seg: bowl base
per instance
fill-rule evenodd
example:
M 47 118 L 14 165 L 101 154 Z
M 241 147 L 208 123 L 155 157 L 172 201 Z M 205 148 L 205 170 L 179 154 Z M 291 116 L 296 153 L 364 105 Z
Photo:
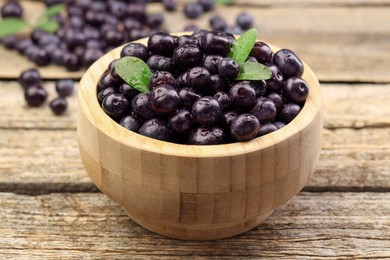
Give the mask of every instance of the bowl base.
M 175 223 L 153 219 L 142 215 L 138 215 L 130 211 L 123 207 L 128 216 L 139 225 L 155 233 L 171 238 L 185 240 L 213 240 L 231 237 L 244 233 L 256 227 L 272 214 L 273 210 L 264 214 L 258 216 L 252 219 L 231 223 L 215 224 L 195 225 Z

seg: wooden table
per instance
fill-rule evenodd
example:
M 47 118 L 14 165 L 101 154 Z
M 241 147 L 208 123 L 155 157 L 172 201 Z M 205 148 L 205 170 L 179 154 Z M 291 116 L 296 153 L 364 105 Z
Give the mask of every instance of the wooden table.
M 96 189 L 84 170 L 79 155 L 76 138 L 76 96 L 69 98 L 70 108 L 63 117 L 53 116 L 47 105 L 38 109 L 31 109 L 25 105 L 22 89 L 15 80 L 22 70 L 33 65 L 15 53 L 0 49 L 0 259 L 43 259 L 148 258 L 169 259 L 189 257 L 211 259 L 243 258 L 292 259 L 390 259 L 390 55 L 390 0 L 365 1 L 361 0 L 338 1 L 334 0 L 240 0 L 236 6 L 218 7 L 217 11 L 232 24 L 236 14 L 243 9 L 254 15 L 261 38 L 276 45 L 293 49 L 315 70 L 322 84 L 325 106 L 323 147 L 318 167 L 313 177 L 303 191 L 278 210 L 263 224 L 256 229 L 234 238 L 210 242 L 193 242 L 173 240 L 148 232 L 130 220 L 121 208 Z M 179 11 L 166 17 L 166 26 L 172 31 L 179 31 L 187 22 Z M 69 74 L 57 67 L 40 69 L 46 80 L 71 76 L 78 78 L 80 73 Z M 23 1 L 31 20 L 36 15 L 42 4 Z M 47 80 L 46 85 L 51 98 L 55 97 L 53 81 Z M 205 15 L 197 24 L 206 27 L 209 15 Z M 161 10 L 160 6 L 152 4 L 147 8 L 153 11 Z

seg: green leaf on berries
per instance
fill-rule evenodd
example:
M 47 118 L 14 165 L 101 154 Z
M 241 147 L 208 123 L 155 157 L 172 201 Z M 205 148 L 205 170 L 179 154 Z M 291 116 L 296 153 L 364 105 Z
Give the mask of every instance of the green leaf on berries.
M 44 13 L 43 13 L 41 17 L 45 17 L 49 18 L 57 14 L 58 14 L 66 9 L 66 4 L 56 4 L 46 9 Z
M 54 33 L 55 32 L 59 29 L 59 23 L 53 20 L 48 20 L 37 24 L 36 27 L 38 29 L 40 29 L 50 33 Z
M 231 5 L 235 3 L 235 0 L 216 0 L 216 4 L 221 5 Z
M 266 66 L 260 63 L 250 62 L 246 62 L 239 65 L 240 69 L 240 73 L 238 77 L 234 80 L 266 80 L 271 78 L 272 77 L 272 73 L 270 69 Z
M 257 31 L 254 27 L 246 32 L 239 38 L 236 41 L 233 45 L 229 54 L 229 57 L 233 58 L 235 60 L 239 63 L 244 63 L 247 59 L 256 41 L 257 37 Z
M 128 84 L 137 90 L 143 93 L 149 92 L 149 82 L 152 77 L 152 73 L 147 64 L 142 60 L 136 57 L 126 56 L 117 61 L 115 65 L 115 69 L 118 75 Z
M 19 32 L 25 28 L 28 27 L 28 23 L 25 21 L 21 19 L 15 18 L 6 18 L 1 20 L 0 21 L 0 38 L 1 38 L 8 35 L 13 35 Z

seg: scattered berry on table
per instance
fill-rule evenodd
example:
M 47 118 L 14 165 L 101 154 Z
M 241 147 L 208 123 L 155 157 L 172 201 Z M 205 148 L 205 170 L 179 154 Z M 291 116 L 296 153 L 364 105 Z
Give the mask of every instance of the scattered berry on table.
M 67 102 L 65 98 L 63 97 L 59 97 L 57 98 L 52 100 L 49 105 L 51 110 L 52 110 L 54 114 L 59 115 L 61 115 L 66 111 L 67 107 Z
M 46 90 L 42 87 L 39 85 L 33 85 L 35 86 L 28 87 L 25 91 L 25 92 L 24 96 L 27 103 L 29 105 L 33 107 L 38 107 L 42 105 L 46 100 L 48 96 L 48 94 Z
M 70 79 L 64 79 L 56 81 L 55 88 L 59 96 L 64 97 L 70 96 L 73 93 L 74 89 L 74 80 Z

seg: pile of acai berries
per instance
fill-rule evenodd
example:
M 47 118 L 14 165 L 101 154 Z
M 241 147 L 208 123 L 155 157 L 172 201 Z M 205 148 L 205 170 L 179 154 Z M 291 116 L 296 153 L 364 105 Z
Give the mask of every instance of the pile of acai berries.
M 101 77 L 97 86 L 97 99 L 105 113 L 125 128 L 151 138 L 183 144 L 200 145 L 220 144 L 245 141 L 273 132 L 291 122 L 302 109 L 309 92 L 308 84 L 301 78 L 304 70 L 303 63 L 291 50 L 282 49 L 274 53 L 266 43 L 254 40 L 252 44 L 245 33 L 240 40 L 228 33 L 200 30 L 191 35 L 175 36 L 165 33 L 156 33 L 149 37 L 147 46 L 140 43 L 130 43 L 121 50 L 121 58 L 111 62 L 107 70 Z M 262 73 L 269 74 L 261 80 L 257 75 Z M 137 84 L 141 81 L 147 82 L 141 87 Z M 250 47 L 245 54 L 249 41 Z M 244 58 L 244 62 L 237 60 Z

